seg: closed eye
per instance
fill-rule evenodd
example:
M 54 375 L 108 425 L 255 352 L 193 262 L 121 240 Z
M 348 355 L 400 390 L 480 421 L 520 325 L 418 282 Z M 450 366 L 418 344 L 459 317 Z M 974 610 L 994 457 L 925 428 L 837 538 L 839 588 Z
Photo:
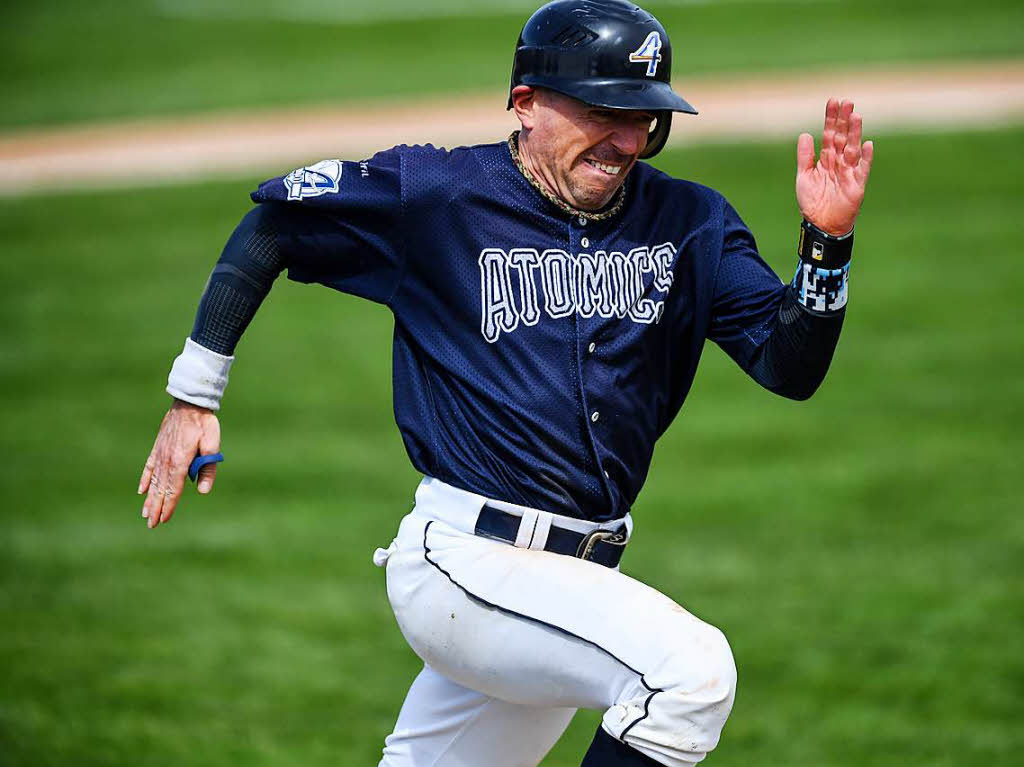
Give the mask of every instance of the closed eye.
M 628 120 L 640 124 L 649 124 L 653 122 L 655 118 L 653 114 L 645 112 L 639 112 L 623 110 L 599 109 L 590 110 L 590 117 L 596 121 L 605 122 L 610 122 L 620 120 Z

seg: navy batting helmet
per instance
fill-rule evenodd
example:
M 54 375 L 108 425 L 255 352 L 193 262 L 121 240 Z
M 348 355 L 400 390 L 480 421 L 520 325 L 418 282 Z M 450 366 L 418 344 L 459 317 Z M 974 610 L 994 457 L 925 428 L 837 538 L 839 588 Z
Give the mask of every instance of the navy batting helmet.
M 508 108 L 512 107 L 511 89 L 519 85 L 548 88 L 594 106 L 615 109 L 651 111 L 658 116 L 641 158 L 652 157 L 663 148 L 668 138 L 673 111 L 697 114 L 696 110 L 673 90 L 670 84 L 671 46 L 667 32 L 654 16 L 632 3 L 621 0 L 557 0 L 541 7 L 528 20 L 519 37 L 514 59 Z

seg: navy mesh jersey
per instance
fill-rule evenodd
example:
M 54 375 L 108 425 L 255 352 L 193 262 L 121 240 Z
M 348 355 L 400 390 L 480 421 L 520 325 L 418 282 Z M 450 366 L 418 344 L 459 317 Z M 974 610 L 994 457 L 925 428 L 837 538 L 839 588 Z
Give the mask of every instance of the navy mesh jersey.
M 518 170 L 505 143 L 453 149 L 399 146 L 363 162 L 325 161 L 260 185 L 252 200 L 288 209 L 277 243 L 288 258 L 290 279 L 318 283 L 388 305 L 395 318 L 393 361 L 395 416 L 411 461 L 423 473 L 479 494 L 566 515 L 604 521 L 626 514 L 645 481 L 655 442 L 677 413 L 690 388 L 705 339 L 713 339 L 746 370 L 778 312 L 786 287 L 758 255 L 752 235 L 723 196 L 706 187 L 672 178 L 640 162 L 628 177 L 623 208 L 603 221 L 571 216 L 544 198 Z

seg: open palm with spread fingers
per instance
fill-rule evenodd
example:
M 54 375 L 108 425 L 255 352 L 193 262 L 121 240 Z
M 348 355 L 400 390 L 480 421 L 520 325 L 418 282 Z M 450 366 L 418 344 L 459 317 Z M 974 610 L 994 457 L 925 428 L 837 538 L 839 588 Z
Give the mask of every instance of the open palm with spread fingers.
M 873 157 L 873 143 L 869 141 L 862 143 L 862 116 L 856 113 L 852 102 L 832 99 L 827 102 L 820 155 L 816 163 L 813 136 L 808 133 L 801 134 L 798 139 L 796 189 L 797 201 L 803 217 L 825 232 L 837 236 L 845 235 L 852 229 L 862 203 Z

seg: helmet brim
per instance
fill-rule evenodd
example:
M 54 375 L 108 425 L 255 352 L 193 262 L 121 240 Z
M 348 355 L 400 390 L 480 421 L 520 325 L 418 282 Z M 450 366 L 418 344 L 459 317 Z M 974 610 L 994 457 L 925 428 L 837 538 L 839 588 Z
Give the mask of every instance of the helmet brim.
M 697 110 L 673 90 L 669 84 L 661 81 L 640 81 L 634 78 L 608 78 L 579 81 L 540 75 L 527 75 L 521 78 L 521 84 L 536 87 L 548 88 L 593 106 L 614 109 L 649 111 L 653 112 L 668 111 L 698 115 Z

